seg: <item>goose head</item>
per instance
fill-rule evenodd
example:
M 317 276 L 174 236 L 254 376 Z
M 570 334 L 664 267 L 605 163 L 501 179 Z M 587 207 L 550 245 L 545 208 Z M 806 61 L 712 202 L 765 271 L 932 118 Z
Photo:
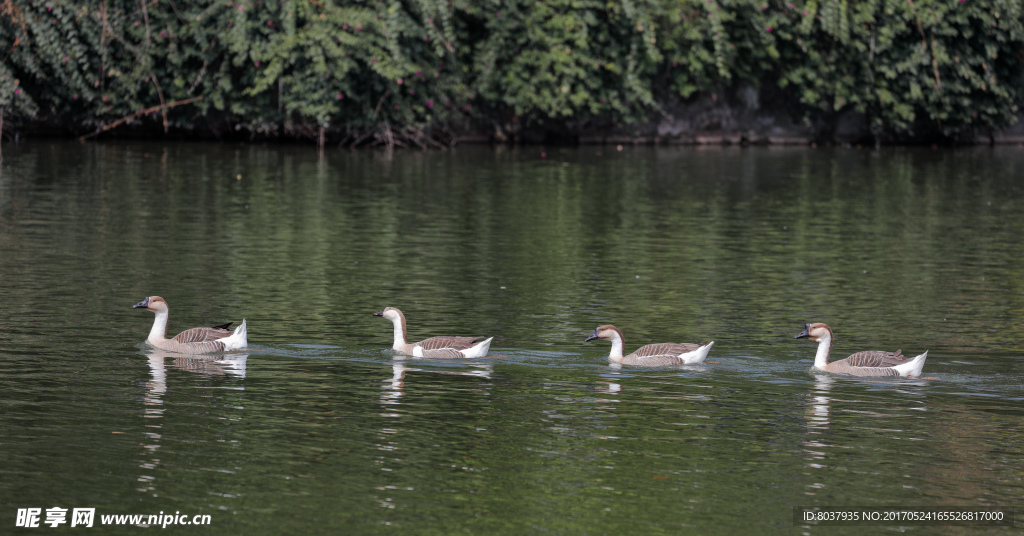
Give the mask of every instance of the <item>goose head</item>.
M 815 368 L 824 369 L 828 364 L 829 359 L 832 346 L 833 336 L 832 331 L 825 323 L 807 323 L 804 330 L 798 334 L 793 338 L 805 338 L 818 343 L 818 348 L 815 357 Z
M 140 302 L 134 305 L 133 308 L 144 308 L 155 313 L 168 312 L 168 307 L 167 302 L 162 298 L 158 296 L 149 296 Z
M 621 362 L 623 355 L 623 338 L 620 330 L 612 325 L 603 325 L 595 328 L 593 332 L 586 338 L 584 342 L 596 339 L 607 340 L 611 342 L 611 347 L 609 359 L 616 362 Z
M 621 332 L 613 325 L 602 325 L 595 328 L 593 332 L 586 338 L 584 342 L 588 342 L 595 339 L 608 340 L 621 340 L 622 338 Z
M 805 323 L 805 329 L 795 336 L 794 338 L 807 338 L 812 341 L 819 341 L 826 338 L 831 339 L 832 333 L 831 329 L 825 323 Z
M 387 307 L 381 311 L 373 313 L 373 316 L 378 316 L 389 320 L 393 323 L 394 329 L 394 341 L 393 348 L 400 351 L 407 342 L 407 334 L 406 321 L 404 315 L 399 309 L 391 307 Z
M 400 310 L 396 308 L 391 307 L 387 307 L 381 311 L 373 313 L 373 316 L 378 316 L 392 321 L 393 322 L 400 320 L 404 320 L 404 316 Z

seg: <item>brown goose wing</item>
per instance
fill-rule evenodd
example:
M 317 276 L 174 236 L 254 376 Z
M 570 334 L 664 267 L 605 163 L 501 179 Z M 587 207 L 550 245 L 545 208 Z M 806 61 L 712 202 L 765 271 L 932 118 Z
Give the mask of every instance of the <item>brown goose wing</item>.
M 651 367 L 680 365 L 684 364 L 682 360 L 675 356 L 665 355 L 661 355 L 639 356 L 635 354 L 630 354 L 623 357 L 622 363 L 628 365 L 647 366 Z
M 652 344 L 641 347 L 631 354 L 624 356 L 622 363 L 630 365 L 653 366 L 668 366 L 684 364 L 678 355 L 698 349 L 700 345 L 688 343 L 661 343 L 657 344 Z
M 900 375 L 897 369 L 890 367 L 870 366 L 866 367 L 862 366 L 851 366 L 846 359 L 827 364 L 824 371 L 840 374 L 847 374 L 855 376 L 868 377 L 887 377 Z
M 686 343 L 659 343 L 646 345 L 638 349 L 632 354 L 638 357 L 671 356 L 675 357 L 681 354 L 695 350 L 700 347 L 698 344 Z
M 212 342 L 217 341 L 222 338 L 230 336 L 233 332 L 220 326 L 215 327 L 201 327 L 189 329 L 182 332 L 171 339 L 179 343 L 184 343 L 188 344 L 195 343 Z
M 204 354 L 224 352 L 225 350 L 224 344 L 218 340 L 213 341 L 189 343 L 174 345 L 176 346 L 165 348 L 171 351 L 188 354 Z
M 906 363 L 909 359 L 901 354 L 901 349 L 895 352 L 877 351 L 865 351 L 856 353 L 851 355 L 844 360 L 848 365 L 855 367 L 891 367 Z
M 475 342 L 484 337 L 466 337 L 444 336 L 438 336 L 426 339 L 414 344 L 414 346 L 419 346 L 426 350 L 437 350 L 446 349 L 463 350 L 472 347 Z
M 451 359 L 460 359 L 465 357 L 459 350 L 448 348 L 428 350 L 423 352 L 423 357 L 428 358 Z

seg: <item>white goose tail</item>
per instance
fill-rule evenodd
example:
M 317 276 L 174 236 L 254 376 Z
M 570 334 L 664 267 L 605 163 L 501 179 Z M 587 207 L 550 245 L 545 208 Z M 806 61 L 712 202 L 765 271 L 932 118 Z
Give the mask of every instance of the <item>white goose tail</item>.
M 491 337 L 467 349 L 459 351 L 467 358 L 474 358 L 483 357 L 487 355 L 491 341 L 494 339 Z
M 241 325 L 235 329 L 233 334 L 220 340 L 224 345 L 225 351 L 240 349 L 247 347 L 247 328 L 245 319 L 243 319 Z
M 682 359 L 684 364 L 693 364 L 702 363 L 706 358 L 710 349 L 713 345 L 714 341 L 713 341 L 692 351 L 680 355 L 679 358 Z
M 892 367 L 899 372 L 901 376 L 911 376 L 918 377 L 921 375 L 925 361 L 927 357 L 928 351 L 922 353 L 906 363 Z

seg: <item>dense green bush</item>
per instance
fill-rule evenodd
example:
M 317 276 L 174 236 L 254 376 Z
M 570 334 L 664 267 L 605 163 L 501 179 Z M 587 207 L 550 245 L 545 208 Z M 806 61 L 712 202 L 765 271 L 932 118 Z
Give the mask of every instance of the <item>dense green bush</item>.
M 195 0 L 190 2 L 129 0 L 0 0 L 0 104 L 7 118 L 47 117 L 83 133 L 126 117 L 136 124 L 265 136 L 313 136 L 325 130 L 356 143 L 365 132 L 410 134 L 457 130 L 474 121 L 507 130 L 534 125 L 622 124 L 656 115 L 665 102 L 725 91 L 740 84 L 778 86 L 801 102 L 807 115 L 830 117 L 852 108 L 865 114 L 876 137 L 911 138 L 933 132 L 953 138 L 966 129 L 996 129 L 1014 120 L 1024 91 L 1024 33 L 1021 0 L 865 0 L 812 0 L 801 2 L 738 0 L 544 0 L 359 2 L 335 0 Z
M 910 0 L 878 0 L 861 2 L 809 1 L 800 6 L 791 3 L 776 6 L 768 23 L 774 26 L 773 34 L 780 57 L 777 70 L 781 86 L 794 88 L 806 105 L 824 110 L 839 110 L 851 106 L 869 116 L 873 132 L 913 135 L 916 129 L 932 129 L 950 137 L 967 127 L 998 128 L 1013 121 L 1022 95 L 1024 40 L 1020 1 Z

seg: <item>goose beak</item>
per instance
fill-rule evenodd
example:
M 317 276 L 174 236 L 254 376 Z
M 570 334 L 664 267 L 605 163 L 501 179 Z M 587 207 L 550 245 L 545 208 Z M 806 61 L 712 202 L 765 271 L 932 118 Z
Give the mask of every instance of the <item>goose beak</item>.
M 373 316 L 383 316 L 384 312 L 382 309 L 381 311 L 373 313 Z
M 133 308 L 148 308 L 150 299 L 151 298 L 147 297 L 144 300 L 134 305 Z
M 809 336 L 809 325 L 811 324 L 805 324 L 805 329 L 795 336 L 794 338 L 805 338 Z
M 585 343 L 595 339 L 599 339 L 598 334 L 596 327 L 595 330 L 585 339 Z

